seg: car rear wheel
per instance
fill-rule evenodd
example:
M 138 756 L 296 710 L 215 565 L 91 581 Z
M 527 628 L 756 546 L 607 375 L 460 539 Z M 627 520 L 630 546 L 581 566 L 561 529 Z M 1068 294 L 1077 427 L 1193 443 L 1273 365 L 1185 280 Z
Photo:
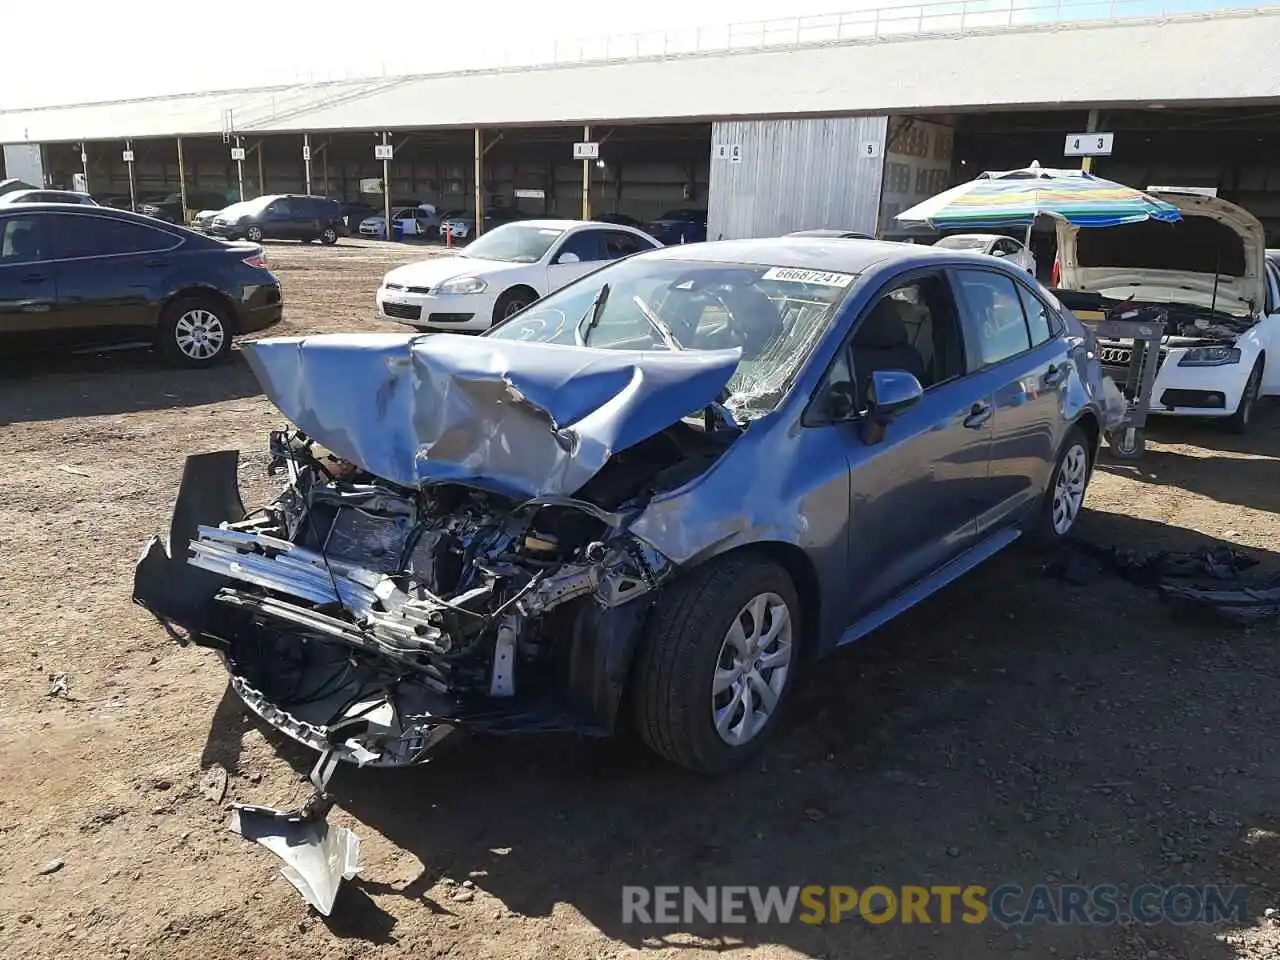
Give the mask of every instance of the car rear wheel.
M 1082 428 L 1072 425 L 1062 445 L 1034 526 L 1030 532 L 1032 542 L 1039 546 L 1052 546 L 1064 540 L 1071 532 L 1081 512 L 1092 468 L 1089 442 Z
M 492 323 L 496 324 L 520 311 L 537 300 L 537 296 L 533 291 L 526 288 L 516 288 L 505 292 L 498 298 L 493 312 Z
M 337 231 L 332 227 L 327 227 L 321 232 L 320 239 L 323 245 L 332 245 L 336 244 L 338 237 Z
M 1248 432 L 1252 425 L 1253 417 L 1260 392 L 1264 366 L 1263 358 L 1259 357 L 1253 367 L 1243 390 L 1236 412 L 1226 419 L 1225 426 L 1231 433 L 1242 434 Z
M 711 562 L 665 588 L 649 618 L 631 684 L 635 721 L 641 739 L 657 754 L 690 770 L 708 773 L 723 771 L 749 758 L 772 728 L 788 692 L 797 665 L 801 623 L 796 591 L 787 571 L 760 555 L 745 554 Z
M 255 224 L 248 227 L 245 234 L 247 240 L 254 242 L 260 242 L 263 238 L 263 233 L 261 227 Z
M 224 359 L 231 349 L 232 330 L 227 309 L 209 298 L 184 298 L 173 303 L 166 309 L 160 327 L 160 348 L 170 363 L 189 368 L 201 368 L 210 366 Z

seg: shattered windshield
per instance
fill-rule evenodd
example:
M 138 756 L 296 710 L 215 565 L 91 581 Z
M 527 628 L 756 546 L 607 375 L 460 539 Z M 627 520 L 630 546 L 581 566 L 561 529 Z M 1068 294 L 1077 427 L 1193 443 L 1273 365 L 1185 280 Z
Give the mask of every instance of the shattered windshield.
M 541 260 L 551 245 L 564 233 L 563 229 L 515 223 L 498 226 L 477 239 L 460 255 L 464 257 L 511 262 L 533 263 Z
M 542 300 L 489 332 L 487 336 L 622 350 L 711 350 L 741 348 L 743 357 L 729 384 L 725 405 L 738 419 L 750 419 L 772 411 L 785 395 L 800 368 L 828 330 L 837 307 L 856 275 L 767 265 L 699 262 L 639 257 L 610 266 Z

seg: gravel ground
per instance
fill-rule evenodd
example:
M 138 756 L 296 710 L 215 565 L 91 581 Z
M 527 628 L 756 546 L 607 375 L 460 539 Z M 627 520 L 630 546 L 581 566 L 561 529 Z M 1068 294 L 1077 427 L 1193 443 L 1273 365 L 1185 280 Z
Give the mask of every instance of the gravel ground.
M 344 886 L 332 919 L 312 915 L 267 854 L 224 829 L 230 800 L 287 806 L 305 799 L 308 756 L 244 715 L 210 653 L 176 648 L 129 599 L 132 565 L 146 536 L 165 527 L 185 454 L 239 447 L 246 503 L 267 499 L 265 432 L 281 422 L 240 359 L 209 372 L 175 373 L 144 352 L 101 356 L 7 361 L 0 373 L 0 653 L 0 949 L 2 957 L 312 958 L 693 956 L 735 948 L 763 957 L 941 958 L 983 956 L 1123 958 L 1277 956 L 1280 933 L 1262 913 L 1280 898 L 1276 858 L 1280 817 L 1276 627 L 1241 630 L 1176 613 L 1142 590 L 1107 576 L 1083 586 L 1067 585 L 1012 551 L 824 665 L 799 687 L 787 723 L 758 763 L 722 779 L 702 780 L 667 767 L 626 742 L 602 745 L 563 740 L 476 742 L 426 767 L 407 771 L 339 771 L 334 820 L 363 837 L 362 877 Z M 983 884 L 1007 883 L 1248 884 L 1248 920 L 1232 927 L 868 925 L 639 928 L 621 923 L 621 884 Z M 1081 528 L 1093 540 L 1144 549 L 1235 543 L 1280 566 L 1280 408 L 1271 407 L 1247 441 L 1190 423 L 1163 426 L 1139 464 L 1100 463 Z M 334 248 L 272 245 L 268 253 L 286 288 L 285 334 L 375 328 L 371 298 L 382 272 L 425 251 L 347 241 Z M 224 800 L 210 800 L 202 788 L 221 774 L 228 773 Z

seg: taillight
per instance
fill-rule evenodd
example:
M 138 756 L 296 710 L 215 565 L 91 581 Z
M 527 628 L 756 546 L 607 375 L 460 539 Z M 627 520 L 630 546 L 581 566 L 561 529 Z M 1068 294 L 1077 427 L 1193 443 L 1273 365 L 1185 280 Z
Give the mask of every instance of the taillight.
M 1051 286 L 1056 287 L 1060 286 L 1061 276 L 1061 263 L 1055 258 L 1053 265 L 1051 276 Z
M 249 257 L 243 258 L 243 263 L 252 267 L 266 269 L 267 267 L 267 259 L 264 252 L 260 252 Z

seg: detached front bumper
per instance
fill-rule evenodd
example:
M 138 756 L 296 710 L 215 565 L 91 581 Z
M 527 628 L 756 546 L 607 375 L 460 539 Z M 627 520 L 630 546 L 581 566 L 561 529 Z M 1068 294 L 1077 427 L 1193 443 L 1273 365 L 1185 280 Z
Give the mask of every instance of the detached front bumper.
M 419 328 L 426 327 L 442 330 L 472 332 L 487 330 L 491 326 L 496 296 L 489 292 L 463 295 L 445 296 L 388 290 L 381 286 L 375 295 L 379 318 Z

